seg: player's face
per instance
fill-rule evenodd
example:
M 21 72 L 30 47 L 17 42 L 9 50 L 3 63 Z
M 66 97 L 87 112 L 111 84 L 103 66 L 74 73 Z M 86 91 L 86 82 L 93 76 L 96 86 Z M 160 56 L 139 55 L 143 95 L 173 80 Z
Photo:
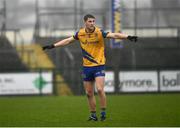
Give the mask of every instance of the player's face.
M 86 22 L 85 20 L 85 25 L 86 29 L 90 31 L 94 30 L 95 24 L 95 19 L 93 18 L 88 18 Z

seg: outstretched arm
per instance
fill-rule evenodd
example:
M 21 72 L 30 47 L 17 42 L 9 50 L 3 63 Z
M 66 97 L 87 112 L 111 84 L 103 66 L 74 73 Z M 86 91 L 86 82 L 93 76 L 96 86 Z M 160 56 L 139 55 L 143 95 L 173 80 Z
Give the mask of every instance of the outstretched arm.
M 126 34 L 120 33 L 113 33 L 109 32 L 106 37 L 108 38 L 119 39 L 128 39 L 128 40 L 136 42 L 138 38 L 137 36 L 131 36 Z
M 119 39 L 127 39 L 128 35 L 120 33 L 115 33 L 109 32 L 106 37 L 108 38 Z
M 75 40 L 73 37 L 69 37 L 69 38 L 64 39 L 55 43 L 50 45 L 46 45 L 42 47 L 44 51 L 46 49 L 51 49 L 57 47 L 63 46 L 67 45 L 71 43 Z

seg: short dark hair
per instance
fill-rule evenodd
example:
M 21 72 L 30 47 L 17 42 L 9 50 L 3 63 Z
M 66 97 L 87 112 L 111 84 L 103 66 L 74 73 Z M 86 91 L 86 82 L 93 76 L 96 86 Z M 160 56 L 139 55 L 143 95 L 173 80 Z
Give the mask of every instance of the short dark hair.
M 87 18 L 91 18 L 95 19 L 95 17 L 91 14 L 86 14 L 84 17 L 84 21 L 87 21 L 89 19 Z

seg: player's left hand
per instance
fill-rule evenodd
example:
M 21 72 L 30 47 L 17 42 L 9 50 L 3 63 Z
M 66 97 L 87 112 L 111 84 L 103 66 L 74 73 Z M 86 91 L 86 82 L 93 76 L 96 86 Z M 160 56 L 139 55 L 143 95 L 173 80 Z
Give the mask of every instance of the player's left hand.
M 138 37 L 136 36 L 130 36 L 130 35 L 126 38 L 129 40 L 133 42 L 137 42 L 138 41 Z

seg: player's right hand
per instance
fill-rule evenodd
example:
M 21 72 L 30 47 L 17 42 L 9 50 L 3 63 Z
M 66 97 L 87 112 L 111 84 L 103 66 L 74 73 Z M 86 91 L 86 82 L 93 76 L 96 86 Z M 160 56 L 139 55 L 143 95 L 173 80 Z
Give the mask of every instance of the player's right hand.
M 46 45 L 42 47 L 43 50 L 55 48 L 54 44 L 50 44 L 52 45 Z
M 133 42 L 137 42 L 138 41 L 138 37 L 136 36 L 130 36 L 130 35 L 126 38 L 129 40 Z

